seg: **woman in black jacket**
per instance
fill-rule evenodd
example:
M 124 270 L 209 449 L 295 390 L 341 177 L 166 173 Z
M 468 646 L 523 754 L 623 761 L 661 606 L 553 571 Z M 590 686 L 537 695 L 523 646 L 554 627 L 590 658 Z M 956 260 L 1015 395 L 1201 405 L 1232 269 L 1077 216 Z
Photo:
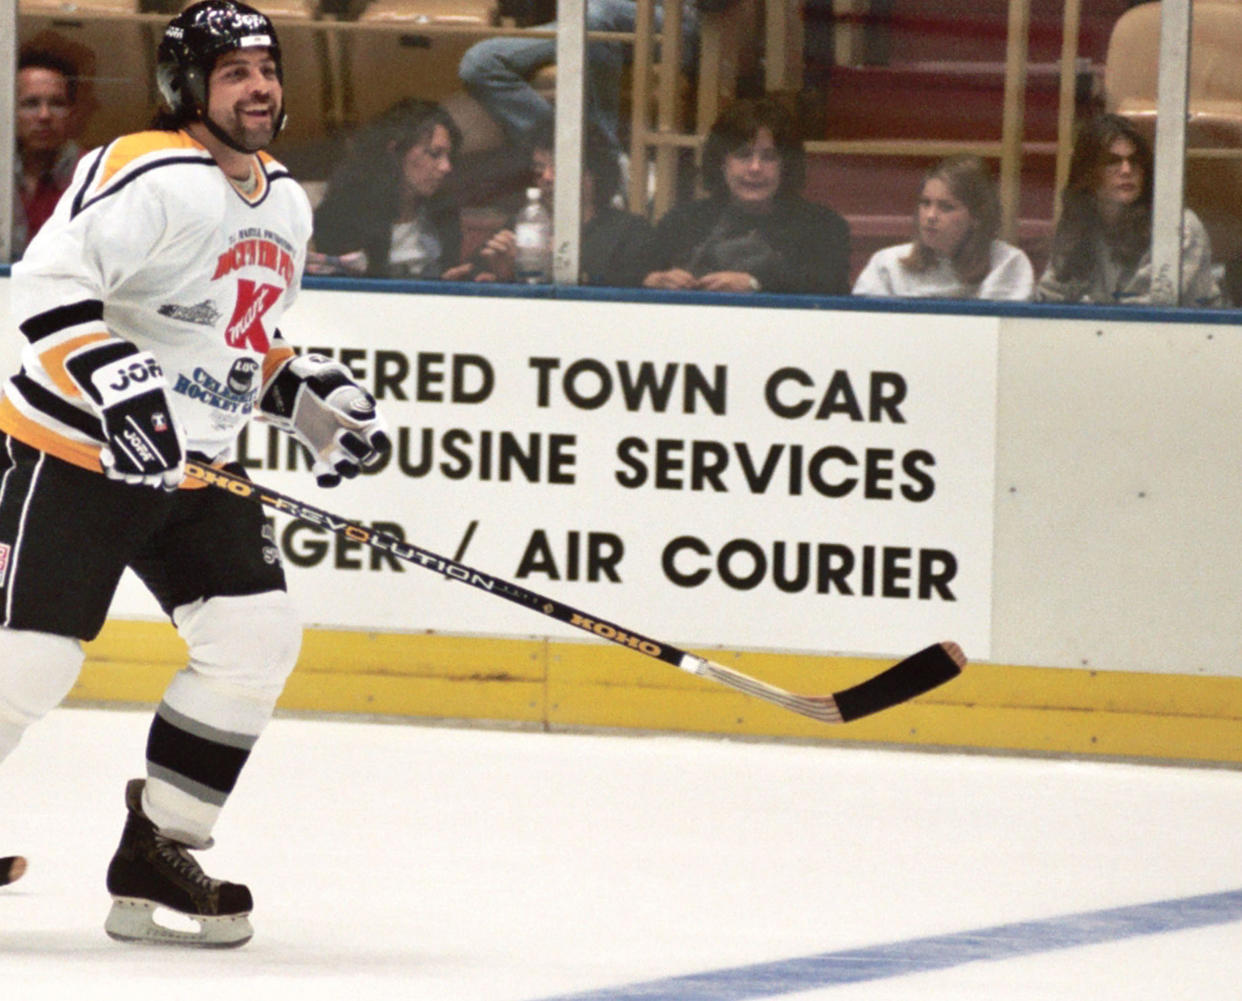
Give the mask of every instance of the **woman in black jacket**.
M 737 101 L 723 112 L 712 128 L 703 150 L 702 181 L 709 194 L 706 198 L 674 207 L 658 222 L 654 243 L 661 260 L 643 281 L 650 288 L 743 292 L 756 291 L 825 294 L 849 294 L 850 234 L 845 220 L 830 208 L 809 201 L 799 195 L 805 179 L 804 151 L 791 114 L 777 101 L 766 99 Z
M 461 143 L 461 132 L 448 113 L 434 103 L 407 98 L 389 109 L 355 139 L 348 157 L 332 177 L 314 217 L 314 251 L 308 261 L 308 273 L 353 273 L 377 277 L 451 279 L 470 268 L 459 265 L 461 249 L 460 210 L 439 195 Z

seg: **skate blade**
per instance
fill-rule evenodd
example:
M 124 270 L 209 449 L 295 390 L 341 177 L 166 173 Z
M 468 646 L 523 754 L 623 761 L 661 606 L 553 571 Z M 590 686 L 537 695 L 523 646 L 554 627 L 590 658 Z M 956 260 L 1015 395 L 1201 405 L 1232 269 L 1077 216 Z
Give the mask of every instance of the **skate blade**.
M 124 942 L 210 948 L 225 948 L 238 947 L 249 941 L 254 933 L 248 914 L 218 916 L 190 915 L 175 911 L 154 902 L 138 898 L 114 897 L 112 907 L 105 922 L 105 931 L 113 939 Z M 182 927 L 172 927 L 169 918 Z

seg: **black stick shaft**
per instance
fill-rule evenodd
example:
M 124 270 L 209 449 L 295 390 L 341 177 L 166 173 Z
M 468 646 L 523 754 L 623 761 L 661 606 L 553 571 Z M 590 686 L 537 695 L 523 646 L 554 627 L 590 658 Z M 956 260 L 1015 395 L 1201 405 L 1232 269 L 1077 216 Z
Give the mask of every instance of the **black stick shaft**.
M 673 646 L 406 541 L 387 532 L 365 526 L 236 475 L 191 461 L 186 464 L 187 475 L 205 484 L 329 530 L 348 539 L 478 589 L 683 670 L 826 723 L 840 723 L 880 711 L 914 698 L 956 676 L 966 659 L 954 642 L 937 643 L 907 658 L 872 679 L 833 695 L 797 695 Z
M 310 524 L 321 526 L 348 539 L 540 613 L 596 636 L 683 669 L 683 660 L 700 660 L 683 650 L 488 573 L 443 556 L 384 531 L 367 527 L 270 488 L 216 468 L 189 461 L 185 464 L 187 475 L 210 486 L 224 489 L 235 496 L 254 501 Z

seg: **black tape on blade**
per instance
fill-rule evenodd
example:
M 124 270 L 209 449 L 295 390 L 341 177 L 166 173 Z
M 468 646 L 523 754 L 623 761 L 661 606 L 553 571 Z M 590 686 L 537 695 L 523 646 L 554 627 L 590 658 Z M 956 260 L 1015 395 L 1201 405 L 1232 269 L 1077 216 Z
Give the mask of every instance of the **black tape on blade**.
M 925 693 L 959 675 L 961 669 L 940 644 L 934 644 L 914 654 L 864 683 L 833 695 L 844 722 L 846 722 L 884 710 Z

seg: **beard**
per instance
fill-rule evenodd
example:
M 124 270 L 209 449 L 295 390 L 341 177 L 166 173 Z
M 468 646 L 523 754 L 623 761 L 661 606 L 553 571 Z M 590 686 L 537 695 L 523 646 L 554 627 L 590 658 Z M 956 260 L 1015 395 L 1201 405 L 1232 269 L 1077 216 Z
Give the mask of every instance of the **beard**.
M 237 146 L 251 153 L 257 152 L 267 147 L 275 138 L 277 131 L 277 125 L 282 115 L 282 106 L 272 104 L 268 109 L 268 117 L 263 124 L 251 124 L 240 107 L 235 107 L 225 121 L 213 120 L 215 125 Z

